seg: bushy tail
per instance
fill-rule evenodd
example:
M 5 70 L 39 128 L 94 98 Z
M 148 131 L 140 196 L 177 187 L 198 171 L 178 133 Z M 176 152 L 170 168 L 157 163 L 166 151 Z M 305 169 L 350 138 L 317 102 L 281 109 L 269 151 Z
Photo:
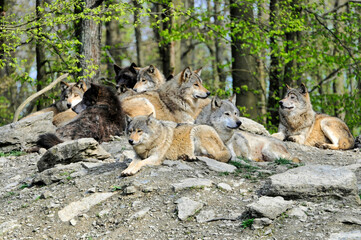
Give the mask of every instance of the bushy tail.
M 37 145 L 44 148 L 48 149 L 58 144 L 63 142 L 63 140 L 59 139 L 55 134 L 51 133 L 47 133 L 39 136 L 39 140 L 37 141 Z

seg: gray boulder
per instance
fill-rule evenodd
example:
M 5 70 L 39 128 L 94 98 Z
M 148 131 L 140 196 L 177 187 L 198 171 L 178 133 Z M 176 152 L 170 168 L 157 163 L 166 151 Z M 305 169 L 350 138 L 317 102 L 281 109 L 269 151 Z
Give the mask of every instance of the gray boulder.
M 178 214 L 179 219 L 183 221 L 189 219 L 187 218 L 192 216 L 203 207 L 204 204 L 200 202 L 194 201 L 190 199 L 187 197 L 182 197 L 176 201 L 177 206 Z
M 46 113 L 27 118 L 23 120 L 0 127 L 0 152 L 9 152 L 15 150 L 25 150 L 35 146 L 40 134 L 49 133 L 55 133 L 56 127 L 52 123 L 53 116 L 53 112 Z
M 251 217 L 265 217 L 270 219 L 274 219 L 276 218 L 292 206 L 293 202 L 291 201 L 286 201 L 281 197 L 277 197 L 273 198 L 273 197 L 262 196 L 262 197 L 257 200 L 259 201 L 247 205 L 247 215 Z
M 67 164 L 81 161 L 88 162 L 98 162 L 96 161 L 107 159 L 112 156 L 102 148 L 97 141 L 92 138 L 83 138 L 78 140 L 67 141 L 57 145 L 49 149 L 40 159 L 37 164 L 37 166 L 40 172 L 53 167 L 57 164 Z
M 315 197 L 328 197 L 338 199 L 345 199 L 350 200 L 355 203 L 355 202 L 359 203 L 360 200 L 357 194 L 357 182 L 355 174 L 350 170 L 343 167 L 338 167 L 326 165 L 309 165 L 289 170 L 283 173 L 271 176 L 266 182 L 264 186 L 261 190 L 261 194 L 271 196 L 281 196 L 289 198 L 305 199 Z

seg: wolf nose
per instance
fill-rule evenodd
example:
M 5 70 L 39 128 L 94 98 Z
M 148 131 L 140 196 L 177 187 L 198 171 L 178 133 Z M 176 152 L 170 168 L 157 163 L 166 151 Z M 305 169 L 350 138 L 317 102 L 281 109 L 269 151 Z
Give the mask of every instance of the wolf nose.
M 68 110 L 70 107 L 71 109 L 71 104 L 67 103 Z
M 129 139 L 129 142 L 132 146 L 134 142 L 134 140 L 130 139 Z
M 121 86 L 117 84 L 116 86 L 116 90 L 118 90 L 120 87 Z
M 237 121 L 237 123 L 236 121 L 237 127 L 241 126 L 242 122 L 241 121 Z
M 283 104 L 283 101 L 279 101 L 279 104 L 282 108 Z
M 211 94 L 210 91 L 207 91 L 206 94 L 208 96 Z

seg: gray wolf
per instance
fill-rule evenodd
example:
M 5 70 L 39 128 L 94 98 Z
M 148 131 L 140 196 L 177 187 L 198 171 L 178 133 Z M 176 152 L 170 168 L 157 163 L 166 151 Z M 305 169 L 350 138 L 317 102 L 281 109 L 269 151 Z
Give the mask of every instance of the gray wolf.
M 179 124 L 169 121 L 161 121 L 156 119 L 151 115 L 147 116 L 139 116 L 128 119 L 129 123 L 127 129 L 127 133 L 129 138 L 129 142 L 133 147 L 138 156 L 144 160 L 138 160 L 134 159 L 127 168 L 122 173 L 122 175 L 133 175 L 140 170 L 143 166 L 150 165 L 160 165 L 164 159 L 176 160 L 180 158 L 187 160 L 195 160 L 197 155 L 208 156 L 222 162 L 228 162 L 231 156 L 227 148 L 219 137 L 217 133 L 212 127 L 205 125 Z
M 90 88 L 85 93 L 82 101 L 72 109 L 78 114 L 74 120 L 61 127 L 57 128 L 56 134 L 47 134 L 41 135 L 38 142 L 38 146 L 48 148 L 64 141 L 63 139 L 71 139 L 87 138 L 91 137 L 100 142 L 109 141 L 111 136 L 122 135 L 125 129 L 126 124 L 124 114 L 123 114 L 120 102 L 116 94 L 111 87 L 95 84 L 92 83 Z
M 341 119 L 324 114 L 317 113 L 313 110 L 309 94 L 305 85 L 303 83 L 298 89 L 288 87 L 288 90 L 284 98 L 279 103 L 280 124 L 279 125 L 278 133 L 271 135 L 281 140 L 289 140 L 297 143 L 326 149 L 341 150 L 351 149 L 354 145 L 354 139 L 348 127 Z
M 166 78 L 165 77 L 159 70 L 159 69 L 152 65 L 149 66 L 144 68 L 140 68 L 138 72 L 137 79 L 137 81 L 133 88 L 134 91 L 139 93 L 152 90 L 157 90 L 160 86 L 166 82 Z
M 128 89 L 132 89 L 136 83 L 137 81 L 137 77 L 139 69 L 135 63 L 132 63 L 130 66 L 122 68 L 115 64 L 114 65 L 114 70 L 116 74 L 115 78 L 116 86 L 117 90 L 121 93 L 125 92 Z
M 234 97 L 226 100 L 222 100 L 217 97 L 213 97 L 210 104 L 203 109 L 196 121 L 197 124 L 207 124 L 213 127 L 230 151 L 234 161 L 239 156 L 256 161 L 273 161 L 280 158 L 288 159 L 292 159 L 286 147 L 284 143 L 276 139 L 270 137 L 253 134 L 254 133 L 238 130 L 242 123 L 239 115 L 239 111 L 234 102 L 235 98 Z M 300 161 L 297 159 L 293 159 L 296 162 Z M 251 125 L 258 125 L 255 123 Z
M 161 120 L 173 121 L 179 123 L 193 123 L 203 107 L 210 102 L 207 98 L 211 93 L 202 85 L 202 80 L 200 76 L 201 72 L 201 69 L 193 71 L 188 67 L 178 74 L 172 79 L 161 85 L 159 89 L 155 91 L 150 91 L 130 96 L 121 100 L 124 113 L 132 117 L 143 115 L 153 114 L 154 117 Z
M 85 82 L 81 81 L 74 83 L 69 83 L 62 81 L 60 84 L 61 90 L 61 94 L 60 99 L 53 104 L 49 107 L 36 112 L 25 117 L 28 117 L 38 115 L 43 113 L 52 111 L 54 113 L 53 118 L 53 124 L 58 126 L 74 118 L 77 115 L 71 111 L 71 108 L 78 104 L 82 100 L 84 92 L 88 89 Z

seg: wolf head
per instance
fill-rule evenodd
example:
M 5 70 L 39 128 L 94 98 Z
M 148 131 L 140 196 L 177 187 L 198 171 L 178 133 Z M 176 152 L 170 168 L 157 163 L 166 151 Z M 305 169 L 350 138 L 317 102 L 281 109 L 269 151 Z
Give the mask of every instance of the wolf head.
M 133 88 L 136 83 L 139 69 L 135 63 L 133 63 L 128 67 L 121 68 L 115 64 L 114 65 L 114 70 L 116 74 L 115 78 L 115 82 L 117 83 L 116 87 L 120 92 L 124 92 L 126 88 Z
M 61 111 L 64 111 L 75 106 L 76 105 L 82 100 L 84 92 L 88 89 L 84 81 L 80 81 L 76 83 L 71 83 L 63 82 L 63 80 L 60 84 L 61 90 L 61 95 L 60 99 L 61 100 L 56 103 L 57 108 Z
M 82 101 L 72 108 L 72 110 L 78 114 L 80 113 L 89 107 L 97 105 L 98 106 L 106 107 L 108 110 L 109 114 L 115 113 L 119 113 L 120 104 L 118 98 L 111 87 L 109 87 L 97 84 L 91 83 L 91 87 L 84 93 Z
M 134 91 L 138 92 L 142 92 L 150 90 L 154 90 L 158 89 L 160 85 L 162 85 L 166 81 L 164 76 L 159 70 L 159 69 L 152 65 L 149 66 L 144 68 L 140 69 L 138 74 L 137 77 L 137 81 L 134 87 L 133 86 Z
M 150 144 L 154 141 L 153 136 L 157 136 L 157 126 L 159 125 L 157 120 L 152 115 L 146 116 L 139 116 L 132 118 L 128 116 L 127 117 L 128 126 L 126 131 L 129 139 L 129 143 L 133 146 L 141 145 L 141 144 L 145 145 L 149 145 Z
M 288 90 L 284 98 L 280 101 L 279 102 L 279 106 L 280 114 L 283 115 L 291 115 L 296 113 L 300 113 L 304 111 L 307 111 L 310 107 L 312 108 L 309 95 L 306 87 L 303 83 L 299 88 L 291 88 L 287 85 Z
M 203 99 L 207 98 L 210 94 L 210 93 L 202 84 L 202 80 L 200 76 L 201 74 L 202 69 L 200 69 L 193 71 L 188 67 L 187 67 L 180 73 L 171 80 L 168 82 L 175 81 L 176 81 L 178 86 L 177 87 L 178 90 L 184 98 L 189 100 L 198 99 Z

